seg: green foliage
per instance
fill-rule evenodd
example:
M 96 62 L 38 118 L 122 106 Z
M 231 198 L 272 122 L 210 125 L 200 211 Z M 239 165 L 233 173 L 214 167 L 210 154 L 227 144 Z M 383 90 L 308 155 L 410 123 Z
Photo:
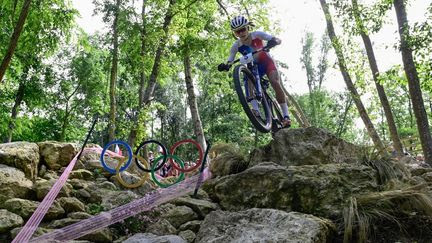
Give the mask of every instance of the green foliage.
M 105 210 L 103 206 L 99 204 L 93 203 L 91 203 L 87 205 L 88 207 L 87 212 L 92 215 L 96 215 L 104 211 Z
M 331 92 L 324 90 L 314 92 L 314 98 L 316 101 L 316 109 L 315 107 L 316 116 L 320 118 L 314 126 L 328 130 L 338 136 L 352 142 L 356 142 L 356 130 L 354 121 L 357 115 L 351 96 L 348 92 L 338 93 Z M 309 95 L 304 95 L 296 97 L 299 104 L 303 109 L 308 117 L 311 117 L 312 109 L 309 101 L 310 97 Z
M 71 1 L 47 0 L 33 2 L 22 36 L 4 82 L 0 87 L 0 133 L 3 140 L 9 131 L 9 124 L 15 124 L 13 140 L 39 141 L 48 140 L 81 141 L 94 115 L 99 113 L 100 119 L 91 138 L 92 142 L 104 145 L 107 141 L 107 120 L 109 109 L 109 96 L 108 92 L 111 62 L 113 16 L 118 10 L 119 58 L 117 92 L 116 139 L 127 140 L 135 120 L 138 120 L 137 142 L 152 138 L 160 140 L 169 145 L 184 138 L 194 138 L 193 125 L 188 107 L 184 75 L 184 56 L 189 55 L 192 66 L 192 74 L 199 111 L 205 135 L 213 143 L 236 143 L 245 154 L 256 146 L 265 144 L 272 139 L 270 135 L 257 133 L 244 113 L 233 87 L 231 74 L 217 72 L 216 64 L 226 61 L 233 38 L 227 19 L 239 14 L 245 15 L 256 24 L 255 29 L 277 34 L 277 23 L 271 23 L 268 17 L 272 10 L 267 7 L 268 0 L 233 0 L 221 1 L 229 12 L 227 17 L 216 1 L 177 0 L 174 6 L 172 23 L 166 38 L 162 27 L 169 1 L 154 0 L 138 1 L 120 1 L 119 10 L 115 0 L 95 0 L 95 14 L 102 17 L 108 31 L 89 36 L 76 27 L 75 18 L 78 12 L 71 7 Z M 325 34 L 318 45 L 310 33 L 305 39 L 302 59 L 311 88 L 310 94 L 297 97 L 300 104 L 314 125 L 328 130 L 352 142 L 359 142 L 364 132 L 356 129 L 358 117 L 351 98 L 345 93 L 334 93 L 321 89 L 321 84 L 325 81 L 330 43 Z M 381 82 L 386 88 L 395 116 L 399 132 L 408 150 L 415 151 L 419 147 L 411 143 L 418 138 L 416 126 L 409 100 L 406 80 L 400 67 L 395 67 L 381 76 Z M 358 25 L 353 21 L 351 1 L 334 0 L 333 5 L 345 31 L 340 50 L 347 54 L 347 65 L 362 93 L 371 92 L 370 73 L 365 71 L 365 55 L 357 47 L 352 36 L 358 32 Z M 431 6 L 424 22 L 414 24 L 410 41 L 416 55 L 417 66 L 426 100 L 430 102 L 432 90 L 430 53 L 431 49 Z M 0 4 L 0 55 L 5 52 L 23 1 L 3 0 Z M 361 18 L 365 20 L 364 27 L 371 33 L 376 33 L 387 20 L 386 15 L 391 4 L 389 0 L 380 0 L 371 5 L 360 5 Z M 167 42 L 151 104 L 142 106 L 139 102 L 141 83 L 146 88 L 161 38 L 165 38 Z M 376 96 L 372 96 L 369 111 L 379 126 L 379 133 L 388 137 L 386 128 Z M 26 87 L 16 120 L 10 118 L 20 84 Z

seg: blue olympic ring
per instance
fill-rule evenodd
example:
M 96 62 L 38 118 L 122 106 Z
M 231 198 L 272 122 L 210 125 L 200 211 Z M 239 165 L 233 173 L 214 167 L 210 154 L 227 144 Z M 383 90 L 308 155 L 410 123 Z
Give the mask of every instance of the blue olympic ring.
M 128 154 L 128 160 L 125 164 L 125 165 L 121 167 L 119 171 L 121 172 L 127 169 L 131 163 L 132 161 L 132 157 L 133 155 L 131 147 L 126 143 L 122 141 L 118 140 L 116 140 L 107 144 L 104 148 L 101 154 L 100 160 L 101 160 L 102 165 L 104 168 L 106 170 L 112 174 L 114 174 L 116 173 L 116 169 L 110 168 L 106 163 L 104 159 L 104 155 L 107 149 L 112 145 L 117 144 L 122 145 L 127 148 L 126 149 Z

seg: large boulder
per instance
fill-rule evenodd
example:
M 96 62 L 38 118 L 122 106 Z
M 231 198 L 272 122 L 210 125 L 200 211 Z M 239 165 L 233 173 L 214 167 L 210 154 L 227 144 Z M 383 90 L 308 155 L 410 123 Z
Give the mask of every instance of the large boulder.
M 378 190 L 377 179 L 375 171 L 370 167 L 353 164 L 329 164 L 325 165 L 293 166 L 287 167 L 268 162 L 257 165 L 241 173 L 210 180 L 204 183 L 203 187 L 212 199 L 220 204 L 223 209 L 232 210 L 241 210 L 249 208 L 272 208 L 307 213 L 330 218 L 337 218 L 342 215 L 342 211 L 347 199 L 351 196 Z
M 32 180 L 36 179 L 38 172 L 38 166 L 40 159 L 39 152 L 39 148 L 36 143 L 20 142 L 15 142 L 11 143 L 0 144 L 0 164 L 3 164 L 17 168 L 23 171 L 26 177 Z
M 250 156 L 250 167 L 255 165 L 264 161 L 270 161 L 278 164 L 287 166 L 294 165 L 314 165 L 334 163 L 358 163 L 361 159 L 361 148 L 345 141 L 326 131 L 315 127 L 308 127 L 310 128 L 288 129 L 282 130 L 276 133 L 273 140 L 267 145 L 259 149 L 254 150 Z
M 15 168 L 0 164 L 0 207 L 3 203 L 3 202 L 11 198 L 30 198 L 34 197 L 32 189 L 33 183 L 28 179 L 27 179 L 22 171 Z
M 24 221 L 23 220 L 19 215 L 12 213 L 4 209 L 0 209 L 0 233 L 5 233 L 14 228 L 22 225 Z
M 78 147 L 77 144 L 66 143 L 62 143 L 54 141 L 48 141 L 44 142 L 38 143 L 40 153 L 42 161 L 47 165 L 48 169 L 57 170 L 63 167 L 67 166 L 74 157 L 78 151 Z
M 195 242 L 199 243 L 216 242 L 292 242 L 315 243 L 322 243 L 329 242 L 335 232 L 335 226 L 328 220 L 309 215 L 293 212 L 288 213 L 280 210 L 270 209 L 259 209 L 255 208 L 239 212 L 234 212 L 214 211 L 207 216 L 201 226 Z

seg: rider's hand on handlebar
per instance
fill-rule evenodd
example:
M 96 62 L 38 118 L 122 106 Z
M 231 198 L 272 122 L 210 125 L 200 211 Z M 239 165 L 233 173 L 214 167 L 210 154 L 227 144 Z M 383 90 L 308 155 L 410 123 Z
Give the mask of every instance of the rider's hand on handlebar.
M 266 46 L 263 48 L 266 50 L 268 50 L 281 43 L 280 39 L 279 39 L 275 37 L 274 37 L 268 41 Z
M 231 66 L 230 64 L 229 64 L 222 63 L 218 65 L 218 71 L 229 71 L 229 70 Z

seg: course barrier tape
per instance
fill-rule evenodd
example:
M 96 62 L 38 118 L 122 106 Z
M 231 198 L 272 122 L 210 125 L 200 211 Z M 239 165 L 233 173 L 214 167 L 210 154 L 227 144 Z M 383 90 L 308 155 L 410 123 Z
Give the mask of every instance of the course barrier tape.
M 31 242 L 48 242 L 56 241 L 63 242 L 76 239 L 85 235 L 101 229 L 144 211 L 147 211 L 159 205 L 184 195 L 193 191 L 194 187 L 190 186 L 199 182 L 200 175 L 196 175 L 186 179 L 180 183 L 173 185 L 168 188 L 160 188 L 154 192 L 147 194 L 143 197 L 126 204 L 92 217 L 40 236 L 31 240 Z M 207 167 L 202 174 L 202 179 L 205 180 L 212 176 Z

